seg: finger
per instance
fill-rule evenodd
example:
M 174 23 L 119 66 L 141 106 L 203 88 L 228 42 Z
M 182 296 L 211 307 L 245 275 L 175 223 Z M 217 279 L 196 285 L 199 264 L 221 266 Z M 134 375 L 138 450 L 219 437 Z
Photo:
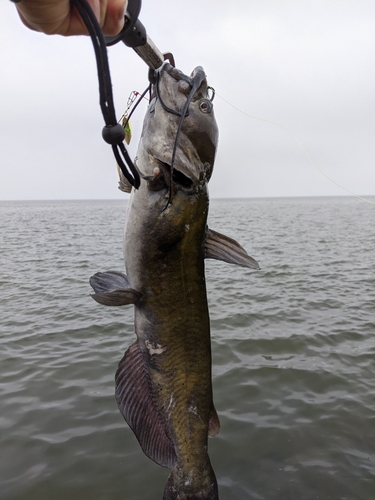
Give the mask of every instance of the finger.
M 104 20 L 102 24 L 102 30 L 104 35 L 113 36 L 118 34 L 122 29 L 124 25 L 124 21 L 127 4 L 127 0 L 108 0 L 107 7 Z

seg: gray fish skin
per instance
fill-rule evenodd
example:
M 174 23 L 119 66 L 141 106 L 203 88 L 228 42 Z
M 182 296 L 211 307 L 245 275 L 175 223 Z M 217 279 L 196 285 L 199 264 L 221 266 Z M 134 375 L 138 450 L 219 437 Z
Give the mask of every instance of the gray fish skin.
M 130 198 L 125 228 L 124 249 L 127 276 L 115 272 L 99 273 L 91 278 L 90 282 L 96 293 L 93 298 L 102 304 L 113 305 L 134 304 L 136 341 L 126 352 L 116 373 L 116 397 L 119 408 L 125 419 L 134 432 L 144 452 L 158 464 L 172 469 L 165 488 L 163 500 L 218 500 L 218 488 L 207 450 L 208 435 L 215 435 L 219 430 L 219 421 L 213 404 L 212 387 L 210 328 L 206 292 L 204 258 L 216 258 L 248 267 L 259 268 L 257 264 L 237 242 L 218 233 L 210 232 L 207 227 L 209 201 L 207 185 L 212 173 L 218 138 L 218 131 L 213 110 L 207 111 L 207 84 L 205 76 L 189 107 L 189 114 L 184 118 L 174 165 L 175 170 L 171 202 L 167 205 L 172 154 L 179 117 L 163 109 L 159 99 L 153 98 L 146 115 L 139 147 L 137 164 L 142 178 L 139 190 L 133 190 Z M 181 110 L 191 89 L 188 78 L 166 62 L 160 70 L 159 92 L 163 101 L 170 109 Z M 199 66 L 194 72 L 204 72 Z
M 218 498 L 216 480 L 207 452 L 207 444 L 210 416 L 213 408 L 211 374 L 211 356 L 210 331 L 204 269 L 204 246 L 209 202 L 207 184 L 212 172 L 218 136 L 218 131 L 213 112 L 206 114 L 199 110 L 200 100 L 207 98 L 207 84 L 205 80 L 189 107 L 189 116 L 184 118 L 174 168 L 191 180 L 189 188 L 174 182 L 172 203 L 164 210 L 167 200 L 167 187 L 158 191 L 151 190 L 148 182 L 142 182 L 139 190 L 132 193 L 126 227 L 124 250 L 127 274 L 130 286 L 141 294 L 141 304 L 135 308 L 135 325 L 138 345 L 148 363 L 151 390 L 157 411 L 161 418 L 167 436 L 173 444 L 175 459 L 163 499 Z M 171 164 L 173 146 L 179 118 L 163 110 L 160 102 L 151 103 L 146 119 L 138 151 L 138 167 L 144 176 L 154 176 L 154 167 L 162 169 L 160 162 Z M 172 109 L 181 110 L 190 88 L 175 69 L 166 64 L 161 73 L 160 90 L 163 101 Z M 200 67 L 194 71 L 204 71 Z

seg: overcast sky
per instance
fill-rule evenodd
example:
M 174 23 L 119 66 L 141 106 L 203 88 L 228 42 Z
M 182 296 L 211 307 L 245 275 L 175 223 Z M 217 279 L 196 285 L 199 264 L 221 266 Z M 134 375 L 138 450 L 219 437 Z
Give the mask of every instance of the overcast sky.
M 292 136 L 285 130 L 268 122 L 274 122 L 291 131 L 323 172 L 343 187 L 362 195 L 375 195 L 375 4 L 374 0 L 169 0 L 143 0 L 140 18 L 151 38 L 162 52 L 172 51 L 178 68 L 189 74 L 195 66 L 202 65 L 218 95 L 214 102 L 220 134 L 218 154 L 210 187 L 211 197 L 247 197 L 337 195 L 348 194 L 331 182 L 315 168 Z M 63 38 L 58 36 L 50 37 L 30 31 L 22 25 L 11 2 L 3 0 L 0 5 L 0 199 L 55 199 L 120 198 L 124 196 L 117 188 L 117 174 L 111 149 L 101 138 L 103 123 L 100 110 L 95 60 L 90 39 L 86 37 Z M 121 43 L 109 49 L 116 113 L 120 119 L 132 90 L 142 91 L 147 85 L 147 68 L 134 52 Z M 135 156 L 144 110 L 138 111 L 133 121 L 133 137 L 129 150 Z M 243 112 L 238 111 L 226 103 L 221 97 Z M 251 118 L 244 113 L 266 121 Z

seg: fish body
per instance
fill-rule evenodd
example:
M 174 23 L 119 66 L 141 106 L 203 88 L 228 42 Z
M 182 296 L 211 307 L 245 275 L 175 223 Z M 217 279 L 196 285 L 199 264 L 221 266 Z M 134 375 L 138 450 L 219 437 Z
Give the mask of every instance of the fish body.
M 159 71 L 155 92 L 146 115 L 138 152 L 137 164 L 142 180 L 139 190 L 132 190 L 125 227 L 124 248 L 126 276 L 116 272 L 98 273 L 89 280 L 96 293 L 92 296 L 99 302 L 108 305 L 134 304 L 136 341 L 129 347 L 119 365 L 116 375 L 116 398 L 120 411 L 135 434 L 145 454 L 157 463 L 172 470 L 164 491 L 163 500 L 218 499 L 217 481 L 209 459 L 207 447 L 208 435 L 216 435 L 220 426 L 213 402 L 212 387 L 210 328 L 204 269 L 204 259 L 210 257 L 257 269 L 257 264 L 236 241 L 208 229 L 207 220 L 209 201 L 207 185 L 212 173 L 218 138 L 218 131 L 203 69 L 198 66 L 189 78 L 166 62 Z

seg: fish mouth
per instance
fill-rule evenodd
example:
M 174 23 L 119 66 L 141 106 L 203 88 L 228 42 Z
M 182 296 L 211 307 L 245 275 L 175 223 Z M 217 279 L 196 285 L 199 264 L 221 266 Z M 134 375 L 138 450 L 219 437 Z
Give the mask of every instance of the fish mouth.
M 173 171 L 172 176 L 172 182 L 183 188 L 188 190 L 192 189 L 194 184 L 193 180 L 175 167 L 172 168 L 170 164 L 155 158 L 158 166 L 160 168 L 165 180 L 167 186 L 169 186 L 171 178 L 171 171 Z

